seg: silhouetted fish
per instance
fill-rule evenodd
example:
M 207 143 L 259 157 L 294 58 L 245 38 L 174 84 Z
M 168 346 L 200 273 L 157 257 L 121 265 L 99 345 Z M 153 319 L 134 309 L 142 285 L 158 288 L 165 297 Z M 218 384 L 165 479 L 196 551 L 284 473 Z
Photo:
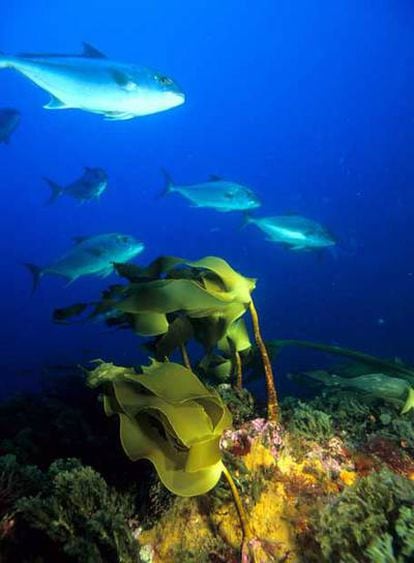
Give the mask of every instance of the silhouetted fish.
M 49 204 L 54 202 L 62 195 L 67 195 L 84 202 L 99 198 L 107 187 L 108 179 L 106 172 L 101 168 L 93 168 L 85 167 L 83 175 L 79 178 L 65 187 L 63 187 L 48 178 L 44 178 L 48 184 L 52 191 L 51 196 L 47 202 Z
M 4 108 L 0 110 L 0 143 L 8 144 L 10 142 L 10 138 L 12 134 L 19 124 L 20 122 L 20 112 L 14 109 L 10 108 Z

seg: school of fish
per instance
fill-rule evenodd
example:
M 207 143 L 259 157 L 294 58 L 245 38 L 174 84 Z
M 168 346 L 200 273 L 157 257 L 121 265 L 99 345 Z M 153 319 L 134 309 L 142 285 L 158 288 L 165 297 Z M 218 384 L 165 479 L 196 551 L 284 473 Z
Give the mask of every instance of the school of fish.
M 84 43 L 82 53 L 77 55 L 24 53 L 16 55 L 0 55 L 0 69 L 12 69 L 20 73 L 49 94 L 49 100 L 43 107 L 48 110 L 75 109 L 102 115 L 105 119 L 114 121 L 125 120 L 165 111 L 185 104 L 185 94 L 175 81 L 168 75 L 143 65 L 114 61 L 88 43 Z M 336 242 L 335 237 L 324 227 L 315 221 L 297 214 L 256 217 L 251 213 L 261 207 L 261 200 L 252 187 L 214 175 L 206 181 L 190 184 L 176 184 L 167 172 L 163 171 L 165 183 L 163 195 L 178 194 L 195 208 L 211 209 L 222 213 L 243 212 L 245 217 L 244 223 L 254 225 L 266 235 L 266 240 L 283 246 L 294 251 L 318 250 L 334 246 Z M 75 245 L 47 265 L 39 266 L 32 263 L 25 264 L 32 276 L 34 292 L 43 276 L 52 275 L 63 277 L 69 284 L 82 276 L 91 275 L 103 277 L 113 273 L 113 264 L 130 261 L 144 250 L 145 244 L 131 235 L 119 233 L 102 233 L 87 237 L 75 237 Z M 52 204 L 62 197 L 69 197 L 81 203 L 99 200 L 107 188 L 109 181 L 107 172 L 101 167 L 84 167 L 82 175 L 60 183 L 47 177 L 43 178 L 51 191 L 46 204 Z M 9 143 L 21 121 L 20 111 L 12 108 L 0 108 L 0 143 Z

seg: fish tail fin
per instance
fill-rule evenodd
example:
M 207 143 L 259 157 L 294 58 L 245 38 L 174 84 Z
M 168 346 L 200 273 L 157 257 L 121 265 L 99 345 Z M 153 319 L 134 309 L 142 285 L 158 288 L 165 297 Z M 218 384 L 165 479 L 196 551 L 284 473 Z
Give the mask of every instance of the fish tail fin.
M 0 69 L 5 68 L 11 68 L 13 65 L 11 59 L 10 61 L 10 57 L 8 57 L 2 53 L 0 50 Z
M 51 190 L 51 194 L 49 198 L 46 202 L 46 205 L 49 205 L 53 203 L 61 196 L 63 192 L 63 188 L 60 185 L 53 181 L 45 177 L 44 179 L 45 181 L 49 186 Z
M 254 219 L 250 212 L 244 212 L 243 214 L 243 218 L 242 223 L 241 223 L 239 228 L 241 229 L 245 227 L 247 225 L 255 221 L 254 220 Z
M 161 192 L 161 197 L 163 197 L 174 191 L 174 183 L 169 172 L 162 168 L 162 172 L 164 177 L 164 189 L 162 193 Z
M 41 278 L 43 274 L 43 269 L 38 266 L 32 263 L 25 263 L 24 266 L 28 269 L 32 276 L 32 292 L 31 294 L 33 295 L 37 289 Z
M 407 397 L 406 401 L 401 411 L 401 414 L 405 414 L 414 408 L 414 390 L 411 386 L 410 388 Z

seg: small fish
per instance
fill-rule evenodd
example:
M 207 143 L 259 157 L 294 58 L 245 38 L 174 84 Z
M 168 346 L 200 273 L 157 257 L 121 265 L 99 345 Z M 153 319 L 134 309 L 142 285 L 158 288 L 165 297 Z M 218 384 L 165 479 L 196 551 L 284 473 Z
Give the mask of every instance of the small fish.
M 111 233 L 87 237 L 76 237 L 72 248 L 60 258 L 46 267 L 41 268 L 31 263 L 25 264 L 33 276 L 33 293 L 36 289 L 42 276 L 48 274 L 64 277 L 70 284 L 81 276 L 92 275 L 103 277 L 111 274 L 114 269 L 114 262 L 124 262 L 129 261 L 144 250 L 144 244 L 137 241 L 134 237 L 117 233 Z
M 60 308 L 55 309 L 53 313 L 53 321 L 57 323 L 65 323 L 70 320 L 74 317 L 80 316 L 88 307 L 88 303 L 77 303 L 66 307 Z
M 172 79 L 152 69 L 140 65 L 117 62 L 110 60 L 102 53 L 90 45 L 85 43 L 82 55 L 34 54 L 24 54 L 13 56 L 0 55 L 0 68 L 11 68 L 18 71 L 51 95 L 51 99 L 43 108 L 48 109 L 78 109 L 104 115 L 107 120 L 124 120 L 168 110 L 184 103 L 185 95 Z
M 254 209 L 260 206 L 261 202 L 257 196 L 249 187 L 233 182 L 227 181 L 217 176 L 210 176 L 210 180 L 204 183 L 181 186 L 174 183 L 167 172 L 163 171 L 165 178 L 165 186 L 164 195 L 171 193 L 178 193 L 184 197 L 192 203 L 193 207 L 210 208 L 220 212 L 239 211 L 245 211 Z
M 14 109 L 10 108 L 2 108 L 0 111 L 0 143 L 9 144 L 10 140 L 12 134 L 18 126 L 20 122 L 21 117 L 20 112 Z
M 327 229 L 315 221 L 306 218 L 300 215 L 292 214 L 269 217 L 257 218 L 247 216 L 245 221 L 246 225 L 250 223 L 255 225 L 267 235 L 267 240 L 273 242 L 283 244 L 293 251 L 305 250 L 315 250 L 336 245 L 335 238 L 331 235 Z
M 52 180 L 45 178 L 44 179 L 48 184 L 52 191 L 51 195 L 46 204 L 50 204 L 56 201 L 61 195 L 67 195 L 84 202 L 99 198 L 107 187 L 108 179 L 106 172 L 101 168 L 93 168 L 85 167 L 83 175 L 79 178 L 65 187 L 63 187 Z

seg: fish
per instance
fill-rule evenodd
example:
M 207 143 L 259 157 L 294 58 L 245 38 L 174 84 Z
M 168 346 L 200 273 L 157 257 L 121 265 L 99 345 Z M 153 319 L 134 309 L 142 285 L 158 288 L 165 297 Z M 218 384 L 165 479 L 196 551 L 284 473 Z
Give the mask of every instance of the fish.
M 267 240 L 271 242 L 279 243 L 294 251 L 307 250 L 316 250 L 333 246 L 337 243 L 334 237 L 325 227 L 315 221 L 296 214 L 283 215 L 257 218 L 246 215 L 245 220 L 245 224 L 251 224 L 255 225 L 267 235 Z
M 103 277 L 110 275 L 114 270 L 114 262 L 127 262 L 143 251 L 145 247 L 144 243 L 137 241 L 134 237 L 118 233 L 110 233 L 84 237 L 75 237 L 73 247 L 57 260 L 42 268 L 32 263 L 25 263 L 32 276 L 32 294 L 36 291 L 41 278 L 45 275 L 54 275 L 64 277 L 70 284 L 82 276 L 93 275 Z
M 0 143 L 9 144 L 10 140 L 12 134 L 18 126 L 20 122 L 21 118 L 20 112 L 18 110 L 11 108 L 0 108 Z
M 70 196 L 82 202 L 90 201 L 100 197 L 107 187 L 108 181 L 108 177 L 105 171 L 101 168 L 95 168 L 85 167 L 83 175 L 65 187 L 62 186 L 53 181 L 48 178 L 44 178 L 51 189 L 51 195 L 46 204 L 50 204 L 56 201 L 60 196 L 65 195 Z
M 74 317 L 80 316 L 88 307 L 88 303 L 77 303 L 66 307 L 56 308 L 53 313 L 53 321 L 57 323 L 66 323 Z
M 401 406 L 401 414 L 405 414 L 414 408 L 414 389 L 410 383 L 406 379 L 389 376 L 383 373 L 368 373 L 355 377 L 344 377 L 329 373 L 323 370 L 315 370 L 310 372 L 306 372 L 304 375 L 318 382 L 330 387 L 335 387 L 343 389 L 350 389 L 354 391 L 361 392 L 376 398 Z
M 185 100 L 185 95 L 173 79 L 153 69 L 141 65 L 114 61 L 92 46 L 84 42 L 83 52 L 79 55 L 41 54 L 0 55 L 0 68 L 10 68 L 19 72 L 51 95 L 49 102 L 42 107 L 49 110 L 76 109 L 103 115 L 107 120 L 125 120 L 161 112 L 183 104 Z
M 248 211 L 260 207 L 261 203 L 258 197 L 251 188 L 234 182 L 225 180 L 218 176 L 214 175 L 210 176 L 209 181 L 200 184 L 182 185 L 175 184 L 168 173 L 163 169 L 165 181 L 165 188 L 162 195 L 167 195 L 171 193 L 178 193 L 192 203 L 192 207 L 205 208 L 210 208 L 220 212 L 241 211 Z

